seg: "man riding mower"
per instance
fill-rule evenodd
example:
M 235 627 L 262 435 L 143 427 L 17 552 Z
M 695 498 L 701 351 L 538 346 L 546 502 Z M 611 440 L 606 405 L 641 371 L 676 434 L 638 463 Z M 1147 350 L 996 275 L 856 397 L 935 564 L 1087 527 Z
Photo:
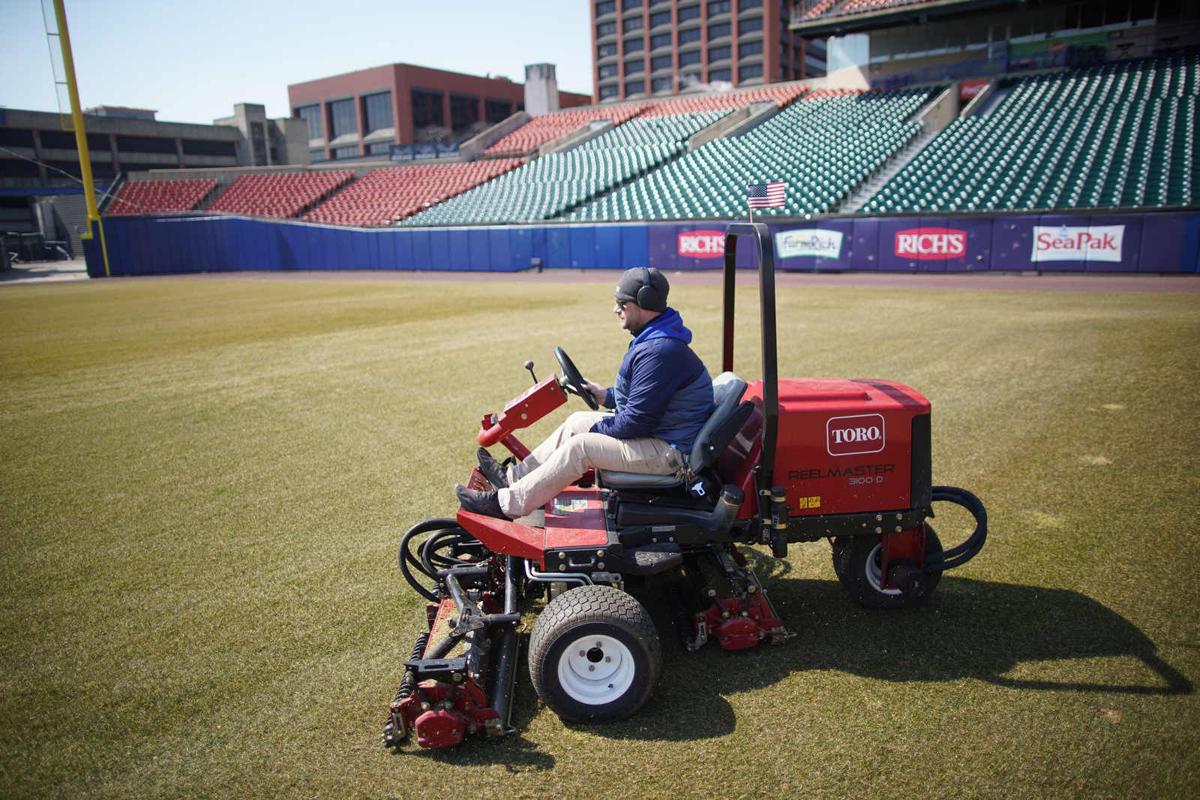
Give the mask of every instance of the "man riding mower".
M 630 269 L 617 287 L 617 315 L 634 337 L 611 391 L 586 381 L 561 347 L 554 350 L 562 374 L 546 376 L 496 414 L 485 414 L 478 437 L 480 465 L 457 490 L 462 506 L 455 519 L 430 519 L 411 528 L 400 543 L 400 568 L 411 586 L 428 600 L 426 631 L 417 638 L 384 727 L 384 744 L 396 747 L 413 733 L 421 747 L 451 747 L 476 731 L 496 736 L 509 732 L 521 617 L 539 597 L 549 596 L 528 637 L 528 663 L 533 686 L 546 705 L 566 720 L 601 723 L 630 716 L 649 698 L 660 672 L 659 634 L 644 606 L 628 591 L 656 585 L 670 595 L 680 633 L 690 651 L 714 640 L 724 649 L 746 649 L 790 637 L 739 546 L 762 544 L 782 559 L 790 542 L 831 541 L 835 573 L 852 598 L 869 608 L 908 608 L 928 599 L 944 570 L 964 564 L 984 546 L 987 514 L 978 499 L 963 489 L 932 485 L 929 401 L 913 389 L 886 380 L 777 378 L 773 252 L 766 226 L 740 223 L 729 226 L 725 246 L 723 372 L 710 382 L 677 313 L 665 304 L 669 286 L 657 270 Z M 748 383 L 732 372 L 736 245 L 745 236 L 758 245 L 764 378 Z M 963 505 L 976 519 L 976 530 L 961 544 L 945 551 L 928 521 L 936 500 Z M 532 453 L 515 435 L 565 404 L 568 392 L 579 396 L 596 412 L 602 403 L 616 414 L 575 413 Z M 483 449 L 500 444 L 515 460 L 505 468 Z

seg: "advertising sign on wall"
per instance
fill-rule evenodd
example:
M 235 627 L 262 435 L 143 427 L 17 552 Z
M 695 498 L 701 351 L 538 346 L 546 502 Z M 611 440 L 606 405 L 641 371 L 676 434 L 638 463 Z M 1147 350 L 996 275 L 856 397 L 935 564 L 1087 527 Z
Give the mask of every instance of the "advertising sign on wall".
M 1097 261 L 1118 262 L 1122 261 L 1122 248 L 1125 226 L 1121 225 L 1080 227 L 1068 226 L 1047 227 L 1035 225 L 1033 232 L 1031 260 L 1035 262 L 1060 261 Z
M 928 260 L 944 260 L 961 257 L 966 253 L 967 234 L 964 230 L 936 227 L 922 227 L 903 230 L 894 233 L 894 256 L 923 261 Z
M 843 231 L 813 228 L 792 230 L 776 233 L 775 238 L 776 255 L 782 259 L 805 257 L 836 259 L 841 256 L 843 240 Z
M 698 230 L 694 231 L 680 232 L 677 237 L 677 254 L 682 257 L 706 259 L 722 258 L 724 254 L 724 231 L 718 230 Z

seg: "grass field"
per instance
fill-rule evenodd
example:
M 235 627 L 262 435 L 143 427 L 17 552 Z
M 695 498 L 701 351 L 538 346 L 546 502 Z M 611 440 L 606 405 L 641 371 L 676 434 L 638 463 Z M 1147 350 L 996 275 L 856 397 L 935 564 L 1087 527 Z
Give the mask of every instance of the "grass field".
M 970 487 L 988 504 L 992 536 L 979 558 L 944 578 L 930 606 L 906 613 L 870 613 L 851 604 L 834 579 L 826 543 L 793 546 L 788 562 L 761 555 L 754 562 L 796 639 L 760 652 L 683 654 L 664 629 L 665 674 L 650 704 L 631 720 L 607 727 L 567 726 L 538 703 L 525 674 L 519 676 L 515 736 L 441 753 L 384 751 L 379 728 L 423 613 L 393 564 L 398 536 L 416 520 L 453 512 L 451 486 L 468 474 L 479 417 L 529 384 L 520 363 L 534 357 L 539 376 L 552 369 L 551 347 L 561 343 L 588 377 L 608 382 L 627 340 L 610 315 L 611 277 L 591 283 L 159 279 L 0 288 L 0 466 L 0 796 L 176 797 L 927 796 L 1200 797 L 1200 579 L 1200 423 L 1194 407 L 1200 369 L 1200 304 L 1196 295 L 843 288 L 780 289 L 780 374 L 886 377 L 916 386 L 933 400 L 934 481 Z M 680 284 L 672 294 L 711 369 L 719 368 L 719 287 Z M 738 372 L 757 377 L 757 320 L 745 313 L 739 323 Z M 967 534 L 965 520 L 946 511 L 938 531 L 949 544 Z M 559 416 L 530 432 L 535 441 Z

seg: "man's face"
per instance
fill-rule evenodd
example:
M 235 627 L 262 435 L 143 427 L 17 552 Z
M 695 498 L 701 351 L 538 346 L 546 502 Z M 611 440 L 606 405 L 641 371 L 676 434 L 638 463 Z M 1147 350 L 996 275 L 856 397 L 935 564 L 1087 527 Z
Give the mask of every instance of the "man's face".
M 615 303 L 613 310 L 621 322 L 623 329 L 628 331 L 635 336 L 644 328 L 647 321 L 645 310 L 641 308 L 632 300 L 624 301 L 617 299 Z

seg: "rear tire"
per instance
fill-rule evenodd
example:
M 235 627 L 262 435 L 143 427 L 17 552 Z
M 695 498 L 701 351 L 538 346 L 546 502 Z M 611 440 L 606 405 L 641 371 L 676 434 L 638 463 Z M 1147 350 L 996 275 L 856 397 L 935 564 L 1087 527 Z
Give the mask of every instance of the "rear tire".
M 882 555 L 882 539 L 872 536 L 845 536 L 834 539 L 832 557 L 835 574 L 851 597 L 862 606 L 873 609 L 887 609 L 910 608 L 921 604 L 927 600 L 940 581 L 941 572 L 919 573 L 907 589 L 884 589 L 881 585 L 880 567 Z M 925 560 L 942 553 L 942 546 L 932 526 L 925 523 Z
M 533 628 L 529 646 L 529 669 L 534 688 L 545 703 L 564 720 L 580 722 L 609 722 L 626 718 L 638 710 L 650 696 L 661 670 L 661 648 L 653 622 L 644 607 L 629 594 L 609 586 L 591 585 L 574 589 L 555 598 L 539 616 Z

